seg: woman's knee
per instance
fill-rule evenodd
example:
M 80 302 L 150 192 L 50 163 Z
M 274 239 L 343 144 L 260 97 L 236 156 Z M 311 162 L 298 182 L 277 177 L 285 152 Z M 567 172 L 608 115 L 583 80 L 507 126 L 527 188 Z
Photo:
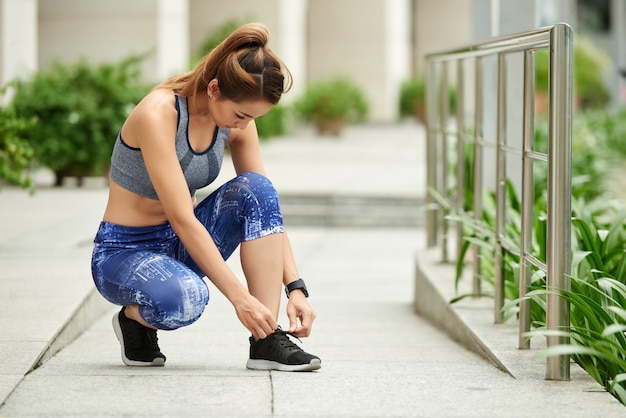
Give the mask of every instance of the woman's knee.
M 241 174 L 234 179 L 234 182 L 240 184 L 259 200 L 274 200 L 277 196 L 277 192 L 272 182 L 264 175 L 254 172 L 247 172 Z
M 172 330 L 192 324 L 200 318 L 209 300 L 209 292 L 206 283 L 199 277 L 195 275 L 183 280 L 170 280 L 158 289 L 158 294 L 153 294 L 151 303 L 145 304 L 140 304 L 140 313 L 145 320 L 150 324 L 160 329 L 167 330 Z

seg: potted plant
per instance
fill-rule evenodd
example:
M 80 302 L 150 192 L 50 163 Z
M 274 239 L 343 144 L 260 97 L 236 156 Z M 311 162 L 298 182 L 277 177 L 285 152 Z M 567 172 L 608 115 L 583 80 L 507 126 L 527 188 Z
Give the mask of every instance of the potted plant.
M 306 122 L 314 123 L 319 133 L 337 135 L 341 133 L 345 124 L 363 121 L 368 114 L 369 106 L 361 89 L 347 78 L 339 77 L 310 84 L 304 93 L 295 103 L 295 109 L 298 115 Z
M 32 79 L 15 81 L 11 83 L 17 90 L 10 106 L 18 116 L 38 122 L 27 125 L 22 134 L 34 151 L 35 160 L 55 173 L 57 186 L 61 185 L 64 177 L 76 177 L 80 186 L 84 177 L 106 175 L 115 138 L 129 111 L 148 91 L 147 87 L 139 82 L 138 64 L 144 58 L 133 56 L 119 63 L 105 64 L 95 67 L 82 60 L 73 65 L 55 63 L 49 71 L 37 73 Z
M 426 87 L 424 77 L 419 74 L 415 74 L 411 78 L 404 81 L 400 87 L 399 104 L 399 113 L 401 117 L 413 117 L 422 123 L 426 123 L 425 107 L 425 95 Z M 453 86 L 448 86 L 449 111 L 451 115 L 456 109 L 456 88 Z
M 610 60 L 607 55 L 597 48 L 587 39 L 583 37 L 578 37 L 573 47 L 573 85 L 576 107 L 583 109 L 594 109 L 603 108 L 609 103 L 611 96 L 604 78 L 606 72 L 610 64 Z M 549 53 L 546 49 L 535 52 L 535 114 L 542 114 L 546 112 L 548 107 Z
M 414 75 L 413 77 L 403 82 L 400 88 L 399 105 L 399 112 L 401 117 L 413 117 L 422 122 L 425 122 L 425 85 L 424 78 L 419 75 Z

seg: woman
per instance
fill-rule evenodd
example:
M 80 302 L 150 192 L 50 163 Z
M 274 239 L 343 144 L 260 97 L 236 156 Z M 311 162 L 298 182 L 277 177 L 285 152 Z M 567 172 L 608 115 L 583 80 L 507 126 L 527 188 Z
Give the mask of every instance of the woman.
M 134 366 L 163 366 L 166 358 L 159 350 L 156 329 L 171 330 L 193 323 L 200 317 L 209 298 L 205 275 L 232 303 L 240 321 L 250 332 L 250 357 L 246 366 L 252 369 L 295 371 L 315 370 L 320 367 L 320 359 L 305 352 L 290 340 L 288 336 L 307 337 L 316 315 L 306 300 L 307 290 L 299 277 L 288 238 L 284 232 L 277 194 L 271 183 L 265 176 L 254 119 L 267 113 L 291 84 L 290 74 L 278 57 L 266 46 L 270 34 L 262 24 L 247 24 L 236 30 L 207 56 L 194 71 L 173 77 L 154 88 L 130 113 L 119 134 L 113 150 L 109 199 L 95 242 L 92 263 L 93 278 L 97 288 L 106 299 L 123 307 L 113 318 L 113 327 L 121 345 L 123 363 Z M 195 206 L 195 191 L 216 179 L 221 166 L 225 145 L 229 146 L 237 176 Z M 247 283 L 246 289 L 224 262 L 240 243 L 241 262 Z M 277 323 L 282 284 L 286 285 L 289 331 L 283 331 Z

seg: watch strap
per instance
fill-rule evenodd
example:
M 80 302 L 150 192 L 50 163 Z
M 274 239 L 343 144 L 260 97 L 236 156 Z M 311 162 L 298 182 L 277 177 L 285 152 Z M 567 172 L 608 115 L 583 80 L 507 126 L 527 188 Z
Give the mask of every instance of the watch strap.
M 290 294 L 293 290 L 300 289 L 302 290 L 306 298 L 307 297 L 309 296 L 304 280 L 300 278 L 300 279 L 297 280 L 288 284 L 285 288 L 285 292 L 288 299 Z

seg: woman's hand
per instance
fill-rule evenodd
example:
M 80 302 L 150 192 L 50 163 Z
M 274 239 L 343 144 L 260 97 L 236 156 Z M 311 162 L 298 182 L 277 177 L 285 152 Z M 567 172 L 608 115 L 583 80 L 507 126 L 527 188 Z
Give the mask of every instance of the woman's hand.
M 313 323 L 316 317 L 315 313 L 309 304 L 303 292 L 301 291 L 295 291 L 290 294 L 287 306 L 287 313 L 289 320 L 289 332 L 298 337 L 307 337 L 310 335 Z
M 252 334 L 255 340 L 261 339 L 265 338 L 271 334 L 278 328 L 278 324 L 271 311 L 252 295 L 249 295 L 241 301 L 234 304 L 237 316 L 241 322 Z

